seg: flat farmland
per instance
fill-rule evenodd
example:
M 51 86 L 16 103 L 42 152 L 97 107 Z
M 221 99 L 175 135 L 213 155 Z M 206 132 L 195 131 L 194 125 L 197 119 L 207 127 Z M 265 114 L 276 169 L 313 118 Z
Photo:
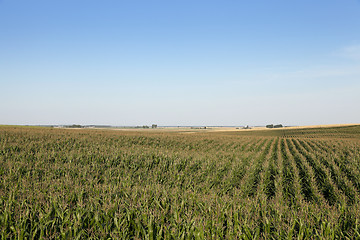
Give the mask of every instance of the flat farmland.
M 191 134 L 175 131 L 125 131 L 0 126 L 0 230 L 2 239 L 175 239 L 347 239 L 360 238 L 360 125 L 332 127 L 243 131 L 198 131 Z

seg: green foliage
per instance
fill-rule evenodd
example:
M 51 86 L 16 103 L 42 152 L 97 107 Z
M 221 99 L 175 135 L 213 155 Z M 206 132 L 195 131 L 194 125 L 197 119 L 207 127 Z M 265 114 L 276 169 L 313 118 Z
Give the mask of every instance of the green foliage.
M 186 134 L 179 132 L 167 132 L 159 130 L 119 131 L 10 127 L 0 127 L 0 225 L 1 239 L 208 239 L 360 239 L 359 168 L 360 132 L 352 133 L 348 128 L 337 130 L 338 136 L 331 128 L 327 134 L 323 129 L 298 132 L 286 129 L 269 131 L 272 135 L 256 131 L 252 134 L 226 133 L 210 133 Z

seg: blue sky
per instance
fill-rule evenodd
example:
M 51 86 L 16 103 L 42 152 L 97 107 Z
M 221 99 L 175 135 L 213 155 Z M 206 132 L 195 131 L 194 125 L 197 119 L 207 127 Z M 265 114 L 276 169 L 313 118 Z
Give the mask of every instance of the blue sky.
M 0 0 L 0 124 L 89 124 L 140 125 L 156 123 L 162 125 L 262 125 L 270 123 L 280 123 L 288 125 L 300 125 L 350 123 L 360 123 L 360 113 L 357 109 L 360 102 L 360 0 L 294 1 L 215 1 L 209 0 L 187 1 L 156 1 L 32 0 Z

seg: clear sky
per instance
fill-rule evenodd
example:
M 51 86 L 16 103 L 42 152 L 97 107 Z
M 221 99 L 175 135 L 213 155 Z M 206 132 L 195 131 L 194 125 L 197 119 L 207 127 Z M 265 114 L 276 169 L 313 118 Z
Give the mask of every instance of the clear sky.
M 97 0 L 0 0 L 0 124 L 74 124 L 148 125 L 154 123 L 165 125 L 260 125 L 272 123 L 290 125 L 334 124 L 339 123 L 360 123 L 360 0 L 271 0 L 238 1 L 234 0 L 165 0 Z

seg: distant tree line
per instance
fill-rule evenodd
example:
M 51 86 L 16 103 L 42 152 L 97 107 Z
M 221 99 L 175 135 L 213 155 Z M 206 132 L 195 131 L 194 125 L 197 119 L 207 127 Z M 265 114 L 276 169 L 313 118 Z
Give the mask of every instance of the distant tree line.
M 65 126 L 67 128 L 83 128 L 83 126 L 78 124 L 74 124 Z
M 272 124 L 266 125 L 266 128 L 281 128 L 284 126 L 282 124 L 272 125 L 274 124 Z

